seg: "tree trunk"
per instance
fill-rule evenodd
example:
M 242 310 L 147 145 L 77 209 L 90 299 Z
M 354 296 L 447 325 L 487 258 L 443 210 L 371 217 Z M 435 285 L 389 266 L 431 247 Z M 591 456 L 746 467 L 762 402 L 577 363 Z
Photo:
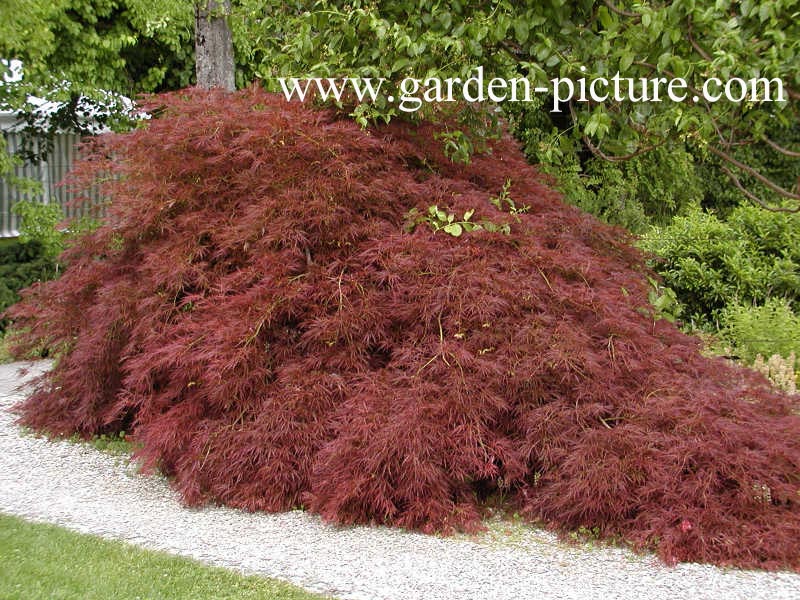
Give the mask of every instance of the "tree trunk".
M 233 53 L 232 34 L 226 18 L 230 13 L 231 4 L 229 0 L 200 0 L 195 6 L 195 32 L 196 70 L 197 86 L 205 88 L 211 88 L 220 87 L 231 91 L 235 89 L 235 71 Z

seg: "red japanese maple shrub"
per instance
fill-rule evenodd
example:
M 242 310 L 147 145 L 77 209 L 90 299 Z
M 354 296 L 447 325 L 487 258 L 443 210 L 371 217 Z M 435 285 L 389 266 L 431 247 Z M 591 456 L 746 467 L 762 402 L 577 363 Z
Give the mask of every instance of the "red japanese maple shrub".
M 250 510 L 278 511 L 301 505 L 337 523 L 375 522 L 430 531 L 479 526 L 481 500 L 497 490 L 527 516 L 565 531 L 584 526 L 657 550 L 668 561 L 700 560 L 732 565 L 800 569 L 800 422 L 797 399 L 772 393 L 761 376 L 700 355 L 696 341 L 654 317 L 648 306 L 645 268 L 624 234 L 561 202 L 508 138 L 500 140 L 466 167 L 443 157 L 434 126 L 398 124 L 364 132 L 346 119 L 252 89 L 232 95 L 192 90 L 155 98 L 160 114 L 143 130 L 97 138 L 72 178 L 79 189 L 99 184 L 112 200 L 106 224 L 66 251 L 67 269 L 60 279 L 32 288 L 11 312 L 28 344 L 65 347 L 64 354 L 20 408 L 23 424 L 61 434 L 130 431 L 147 463 L 172 476 L 186 503 L 217 501 Z M 412 207 L 424 215 L 432 204 L 459 218 L 474 209 L 473 221 L 495 224 L 454 237 L 421 221 L 411 233 L 402 226 Z

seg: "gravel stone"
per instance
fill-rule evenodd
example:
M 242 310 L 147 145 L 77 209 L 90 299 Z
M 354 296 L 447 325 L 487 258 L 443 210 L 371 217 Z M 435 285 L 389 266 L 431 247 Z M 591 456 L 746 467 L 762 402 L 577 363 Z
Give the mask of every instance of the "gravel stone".
M 248 513 L 223 507 L 185 508 L 162 477 L 139 475 L 134 464 L 86 445 L 37 437 L 18 428 L 9 408 L 24 397 L 24 383 L 51 366 L 45 361 L 0 365 L 0 512 L 64 526 L 70 529 L 198 559 L 206 563 L 285 580 L 310 590 L 352 600 L 437 600 L 468 599 L 517 600 L 529 598 L 603 600 L 647 598 L 651 600 L 701 599 L 800 600 L 800 574 L 746 571 L 691 563 L 668 568 L 652 555 L 638 556 L 624 549 L 565 545 L 549 532 L 526 526 L 498 525 L 479 537 L 440 538 L 381 527 L 340 527 L 324 523 L 316 516 L 297 511 L 277 514 Z M 27 367 L 26 376 L 18 370 Z

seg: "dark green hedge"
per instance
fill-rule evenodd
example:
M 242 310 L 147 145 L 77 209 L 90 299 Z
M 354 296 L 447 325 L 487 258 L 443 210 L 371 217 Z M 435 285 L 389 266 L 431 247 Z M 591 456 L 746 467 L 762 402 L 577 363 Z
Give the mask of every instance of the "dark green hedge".
M 41 244 L 36 241 L 21 242 L 13 241 L 0 246 L 0 314 L 19 299 L 18 291 L 38 281 L 53 279 L 57 273 L 57 262 L 46 255 Z M 0 316 L 0 333 L 4 332 L 9 320 Z

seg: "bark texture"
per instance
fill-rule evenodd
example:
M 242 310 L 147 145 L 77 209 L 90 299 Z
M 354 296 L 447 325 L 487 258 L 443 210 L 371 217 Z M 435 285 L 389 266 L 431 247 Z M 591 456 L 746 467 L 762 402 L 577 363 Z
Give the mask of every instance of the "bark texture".
M 233 54 L 232 34 L 226 18 L 230 13 L 230 0 L 201 0 L 195 7 L 195 37 L 197 86 L 208 89 L 221 88 L 231 91 L 235 90 L 235 70 Z

